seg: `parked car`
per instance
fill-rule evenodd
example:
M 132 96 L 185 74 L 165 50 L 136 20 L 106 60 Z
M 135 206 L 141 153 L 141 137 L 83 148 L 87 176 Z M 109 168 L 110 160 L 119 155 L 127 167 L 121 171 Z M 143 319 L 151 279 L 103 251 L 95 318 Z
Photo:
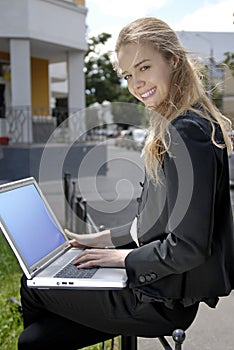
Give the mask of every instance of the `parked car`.
M 125 142 L 128 137 L 129 137 L 130 131 L 128 130 L 123 130 L 119 133 L 121 134 L 116 138 L 115 143 L 116 146 L 124 147 L 126 146 L 126 142 Z
M 122 130 L 119 137 L 116 139 L 115 144 L 117 146 L 125 147 L 125 148 L 139 151 L 143 148 L 145 140 L 147 134 L 147 130 L 142 128 L 132 128 L 129 130 Z
M 144 145 L 145 139 L 147 134 L 147 130 L 146 129 L 138 128 L 134 128 L 136 129 L 132 129 L 128 135 L 126 135 L 126 142 L 125 140 L 126 147 L 127 149 L 131 149 L 139 151 L 141 151 Z
M 144 146 L 144 144 L 147 134 L 147 130 L 145 129 L 137 128 L 133 130 L 132 131 L 132 137 L 133 141 L 132 145 L 133 149 L 138 150 L 136 151 L 141 151 Z

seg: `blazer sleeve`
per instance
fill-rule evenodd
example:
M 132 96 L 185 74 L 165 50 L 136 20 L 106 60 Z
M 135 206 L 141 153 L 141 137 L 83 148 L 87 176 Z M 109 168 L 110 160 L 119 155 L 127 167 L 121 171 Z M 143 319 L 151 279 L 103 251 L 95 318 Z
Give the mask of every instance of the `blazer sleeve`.
M 202 264 L 211 253 L 211 245 L 213 226 L 215 195 L 217 172 L 217 162 L 214 150 L 214 146 L 207 128 L 205 128 L 195 120 L 187 118 L 179 118 L 171 127 L 171 137 L 170 152 L 166 156 L 164 160 L 164 167 L 168 214 L 167 231 L 163 240 L 155 240 L 150 243 L 136 249 L 129 254 L 126 259 L 126 266 L 130 287 L 136 287 L 154 282 L 172 274 L 179 274 L 192 269 Z

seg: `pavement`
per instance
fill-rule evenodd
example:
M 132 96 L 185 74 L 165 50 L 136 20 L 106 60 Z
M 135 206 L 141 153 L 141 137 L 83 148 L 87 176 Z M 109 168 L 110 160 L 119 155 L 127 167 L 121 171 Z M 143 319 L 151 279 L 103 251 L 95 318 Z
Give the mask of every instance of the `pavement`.
M 79 179 L 79 189 L 76 190 L 87 200 L 89 211 L 95 219 L 98 226 L 102 224 L 108 227 L 127 222 L 134 214 L 136 207 L 136 199 L 140 192 L 139 181 L 143 180 L 143 164 L 138 152 L 134 151 L 128 151 L 110 144 L 108 147 L 108 171 L 106 176 L 83 177 Z M 234 292 L 227 297 L 221 298 L 216 308 L 212 309 L 201 303 L 198 314 L 194 322 L 186 332 L 186 339 L 183 346 L 183 350 L 234 350 L 234 333 L 233 329 L 234 317 Z M 65 203 L 62 185 L 62 181 L 57 182 L 41 183 L 40 185 L 52 208 L 63 226 L 65 223 Z M 138 337 L 138 350 L 162 350 L 162 346 L 157 339 L 142 338 Z M 169 336 L 168 340 L 172 345 L 173 343 Z
M 234 350 L 234 334 L 233 330 L 234 312 L 234 293 L 232 293 L 227 297 L 221 298 L 216 308 L 212 309 L 201 303 L 196 319 L 186 332 L 186 336 L 183 347 L 183 350 Z M 157 339 L 138 338 L 139 350 L 162 350 L 162 346 Z M 173 345 L 172 339 L 169 336 L 168 341 Z

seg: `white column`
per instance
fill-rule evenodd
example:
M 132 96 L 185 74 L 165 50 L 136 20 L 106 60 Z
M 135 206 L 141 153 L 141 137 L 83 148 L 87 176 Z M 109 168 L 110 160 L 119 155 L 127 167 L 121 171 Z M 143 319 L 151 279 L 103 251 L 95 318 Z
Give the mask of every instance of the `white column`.
M 85 101 L 85 86 L 84 63 L 84 55 L 86 54 L 82 51 L 70 51 L 68 54 L 68 97 L 69 115 L 73 115 L 69 119 L 70 140 L 74 141 L 80 137 L 85 130 L 85 119 L 84 115 Z
M 4 118 L 0 118 L 0 136 L 7 136 L 6 125 L 6 119 Z M 3 85 L 4 85 L 4 93 L 3 91 L 4 98 L 5 100 L 5 80 L 4 78 L 0 76 L 0 84 Z M 0 160 L 1 158 L 1 151 L 0 153 Z M 5 112 L 6 114 L 6 111 Z
M 31 108 L 31 74 L 30 51 L 30 41 L 25 39 L 10 39 L 10 49 L 11 71 L 11 77 L 12 99 L 12 106 L 15 110 L 15 116 L 21 119 L 20 122 L 24 119 L 22 130 L 18 129 L 18 133 L 22 133 L 19 140 L 21 142 L 32 142 L 32 131 Z M 23 113 L 17 114 L 18 109 L 22 109 Z

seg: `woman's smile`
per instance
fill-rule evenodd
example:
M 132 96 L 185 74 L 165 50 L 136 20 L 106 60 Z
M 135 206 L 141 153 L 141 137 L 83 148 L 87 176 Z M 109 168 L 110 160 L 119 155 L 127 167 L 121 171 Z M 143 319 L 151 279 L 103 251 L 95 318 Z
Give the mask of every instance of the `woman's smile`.
M 145 100 L 153 96 L 156 92 L 156 86 L 155 88 L 151 88 L 151 89 L 141 94 L 142 99 Z

